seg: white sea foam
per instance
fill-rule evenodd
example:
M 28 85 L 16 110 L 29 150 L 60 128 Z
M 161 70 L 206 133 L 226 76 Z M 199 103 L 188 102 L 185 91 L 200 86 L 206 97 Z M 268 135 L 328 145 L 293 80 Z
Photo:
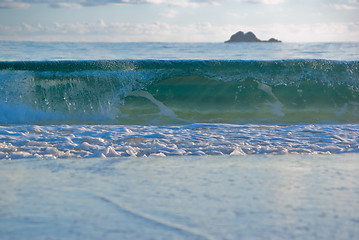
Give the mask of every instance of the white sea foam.
M 190 125 L 169 126 L 105 125 L 54 125 L 50 126 L 22 125 L 0 126 L 0 159 L 45 158 L 79 158 L 112 157 L 176 156 L 191 155 L 237 155 L 260 154 L 286 154 L 291 153 L 322 154 L 359 152 L 359 124 L 324 125 L 240 125 L 218 124 L 192 124 Z

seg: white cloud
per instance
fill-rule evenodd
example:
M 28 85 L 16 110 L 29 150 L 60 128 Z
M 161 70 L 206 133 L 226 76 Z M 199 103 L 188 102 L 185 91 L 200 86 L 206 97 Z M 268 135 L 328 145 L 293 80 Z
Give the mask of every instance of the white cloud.
M 5 9 L 16 8 L 27 8 L 31 5 L 25 2 L 15 2 L 12 0 L 0 0 L 0 9 L 4 9 L 5 7 Z
M 254 4 L 264 4 L 271 5 L 283 3 L 287 0 L 235 0 L 238 2 L 242 2 Z
M 157 4 L 165 4 L 170 6 L 185 7 L 198 7 L 199 5 L 200 4 L 195 1 L 185 0 L 172 1 L 170 0 L 145 0 L 146 3 Z
M 83 6 L 80 4 L 74 3 L 58 2 L 53 2 L 55 3 L 50 3 L 49 6 L 53 8 L 80 8 Z
M 350 23 L 336 22 L 338 23 L 332 22 L 334 23 L 326 23 L 304 24 L 284 24 L 262 25 L 257 28 L 258 32 L 265 33 L 268 38 L 269 35 L 278 36 L 278 38 L 284 41 L 297 42 L 337 42 L 358 41 L 359 37 L 359 22 L 348 22 Z
M 359 0 L 343 0 L 339 2 L 341 3 L 335 4 L 329 4 L 330 7 L 339 10 L 358 10 L 359 8 Z
M 245 25 L 241 26 L 230 24 L 218 26 L 208 23 L 202 23 L 183 25 L 170 24 L 162 22 L 139 24 L 116 22 L 107 22 L 100 20 L 93 23 L 76 23 L 68 24 L 56 23 L 49 25 L 36 24 L 38 25 L 25 24 L 15 27 L 0 25 L 0 40 L 37 41 L 99 41 L 122 42 L 222 42 L 229 39 L 231 35 L 238 31 L 253 31 L 259 39 L 266 40 L 272 37 L 279 39 L 285 42 L 320 42 L 343 41 L 358 41 L 359 37 L 359 22 L 343 23 L 292 24 L 267 24 L 255 26 L 251 25 Z
M 163 4 L 171 6 L 186 7 L 198 7 L 201 5 L 208 5 L 206 4 L 213 5 L 219 5 L 219 2 L 215 0 L 127 0 L 126 2 L 130 4 L 143 3 L 159 4 Z M 111 1 L 117 1 L 115 0 L 108 0 Z
M 74 8 L 91 6 L 110 5 L 133 4 L 163 4 L 171 6 L 186 7 L 198 7 L 205 4 L 216 5 L 220 3 L 215 0 L 59 0 L 61 1 L 53 0 L 0 0 L 0 8 L 26 8 L 34 4 L 46 4 L 50 7 L 59 8 Z
M 340 10 L 355 10 L 359 9 L 358 6 L 349 5 L 345 4 L 331 4 L 330 6 L 335 9 Z
M 177 25 L 171 25 L 167 23 L 161 22 L 141 24 L 125 23 L 118 22 L 106 23 L 102 20 L 95 23 L 77 23 L 69 24 L 55 23 L 47 26 L 26 24 L 17 27 L 13 27 L 0 25 L 0 40 L 15 40 L 24 41 L 28 40 L 35 41 L 97 41 L 127 42 L 130 41 L 139 42 L 143 41 L 176 42 L 214 42 L 226 40 L 230 33 L 236 31 L 236 26 L 214 26 L 208 23 L 190 24 L 185 26 Z
M 167 10 L 163 12 L 160 13 L 160 16 L 167 18 L 175 18 L 178 14 L 178 12 L 176 10 L 170 9 L 168 10 Z

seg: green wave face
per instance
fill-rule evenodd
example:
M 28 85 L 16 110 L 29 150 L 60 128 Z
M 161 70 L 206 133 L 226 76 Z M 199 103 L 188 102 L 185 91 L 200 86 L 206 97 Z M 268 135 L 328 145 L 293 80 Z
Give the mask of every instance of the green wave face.
M 67 115 L 66 119 L 79 119 L 83 116 L 94 115 L 109 115 L 115 124 L 175 124 L 199 122 L 232 123 L 251 123 L 255 122 L 276 123 L 359 122 L 359 63 L 317 60 L 256 61 L 162 61 L 142 60 L 144 61 L 82 61 L 50 62 L 0 62 L 0 103 L 16 106 L 22 104 L 46 113 L 57 112 Z
M 234 123 L 266 122 L 270 123 L 277 122 L 283 123 L 302 122 L 359 122 L 359 91 L 350 87 L 337 84 L 331 85 L 309 81 L 288 85 L 276 85 L 272 86 L 252 79 L 248 79 L 242 82 L 220 82 L 192 76 L 165 80 L 147 87 L 139 93 L 125 97 L 124 104 L 119 106 L 121 112 L 120 119 L 127 123 L 140 121 L 141 125 L 147 122 L 157 123 L 155 121 L 169 123 L 175 119 L 179 122 L 183 121 L 198 122 Z M 164 108 L 168 108 L 175 114 L 176 118 L 171 114 L 167 114 Z M 158 102 L 164 105 L 159 105 Z

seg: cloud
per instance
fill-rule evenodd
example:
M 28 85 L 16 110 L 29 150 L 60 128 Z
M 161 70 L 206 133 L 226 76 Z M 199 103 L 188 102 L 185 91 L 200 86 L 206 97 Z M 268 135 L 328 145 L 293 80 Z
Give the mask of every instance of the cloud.
M 49 3 L 49 6 L 53 8 L 81 8 L 82 6 L 82 5 L 75 3 L 58 2 L 53 2 L 55 3 Z
M 355 10 L 359 9 L 358 6 L 349 5 L 345 4 L 331 4 L 330 7 L 331 7 L 338 10 Z
M 359 37 L 359 22 L 333 22 L 331 23 L 325 23 L 303 24 L 285 24 L 263 25 L 258 27 L 259 32 L 268 33 L 273 35 L 284 41 L 301 42 L 343 42 L 358 41 Z
M 213 5 L 219 5 L 219 2 L 215 0 L 59 0 L 61 1 L 53 0 L 0 0 L 0 8 L 25 8 L 29 7 L 34 4 L 46 4 L 50 7 L 55 8 L 73 8 L 93 6 L 110 5 L 136 4 L 163 4 L 171 6 L 184 7 L 198 7 L 202 5 L 208 4 Z
M 0 40 L 35 41 L 70 41 L 77 42 L 82 41 L 86 42 L 90 41 L 119 42 L 213 42 L 217 41 L 221 42 L 225 40 L 229 34 L 237 30 L 235 25 L 223 26 L 215 26 L 209 23 L 200 23 L 185 25 L 170 24 L 163 22 L 147 23 L 141 24 L 118 22 L 107 22 L 100 20 L 94 23 L 74 23 L 70 24 L 54 23 L 46 26 L 42 25 L 23 24 L 16 27 L 0 25 Z
M 218 26 L 207 22 L 185 25 L 171 24 L 163 22 L 137 24 L 133 23 L 115 22 L 107 22 L 100 20 L 92 23 L 73 23 L 69 24 L 55 23 L 47 25 L 35 24 L 24 24 L 17 26 L 5 26 L 0 24 L 0 40 L 35 41 L 57 41 L 88 42 L 222 42 L 229 39 L 232 34 L 240 30 L 245 32 L 252 31 L 261 39 L 268 39 L 272 37 L 279 39 L 285 42 L 322 42 L 355 41 L 359 38 L 359 22 L 339 23 L 294 24 L 280 24 L 246 25 L 241 26 L 233 24 L 222 25 Z
M 219 2 L 218 2 L 214 0 L 144 0 L 141 2 L 145 3 L 156 4 L 161 4 L 178 7 L 198 7 L 202 5 L 219 5 Z
M 165 11 L 160 13 L 160 16 L 167 18 L 173 18 L 177 16 L 178 14 L 178 12 L 176 10 L 170 9 Z
M 271 5 L 283 3 L 287 0 L 236 0 L 237 2 L 241 2 L 253 4 L 262 4 Z
M 4 9 L 19 8 L 27 8 L 31 5 L 25 2 L 15 2 L 12 0 L 0 0 L 0 9 Z
M 330 7 L 335 9 L 338 10 L 358 10 L 359 8 L 359 0 L 347 0 L 345 1 L 340 1 L 343 3 L 333 4 L 329 4 Z

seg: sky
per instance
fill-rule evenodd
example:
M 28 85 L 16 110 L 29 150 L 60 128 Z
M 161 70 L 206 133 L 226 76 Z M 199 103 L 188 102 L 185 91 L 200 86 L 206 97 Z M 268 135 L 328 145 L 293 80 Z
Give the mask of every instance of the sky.
M 0 40 L 13 41 L 52 41 L 81 42 L 222 42 L 229 39 L 231 35 L 239 31 L 245 32 L 250 31 L 254 32 L 259 39 L 266 40 L 272 37 L 279 39 L 285 42 L 359 42 L 359 0 L 59 0 L 0 0 Z

